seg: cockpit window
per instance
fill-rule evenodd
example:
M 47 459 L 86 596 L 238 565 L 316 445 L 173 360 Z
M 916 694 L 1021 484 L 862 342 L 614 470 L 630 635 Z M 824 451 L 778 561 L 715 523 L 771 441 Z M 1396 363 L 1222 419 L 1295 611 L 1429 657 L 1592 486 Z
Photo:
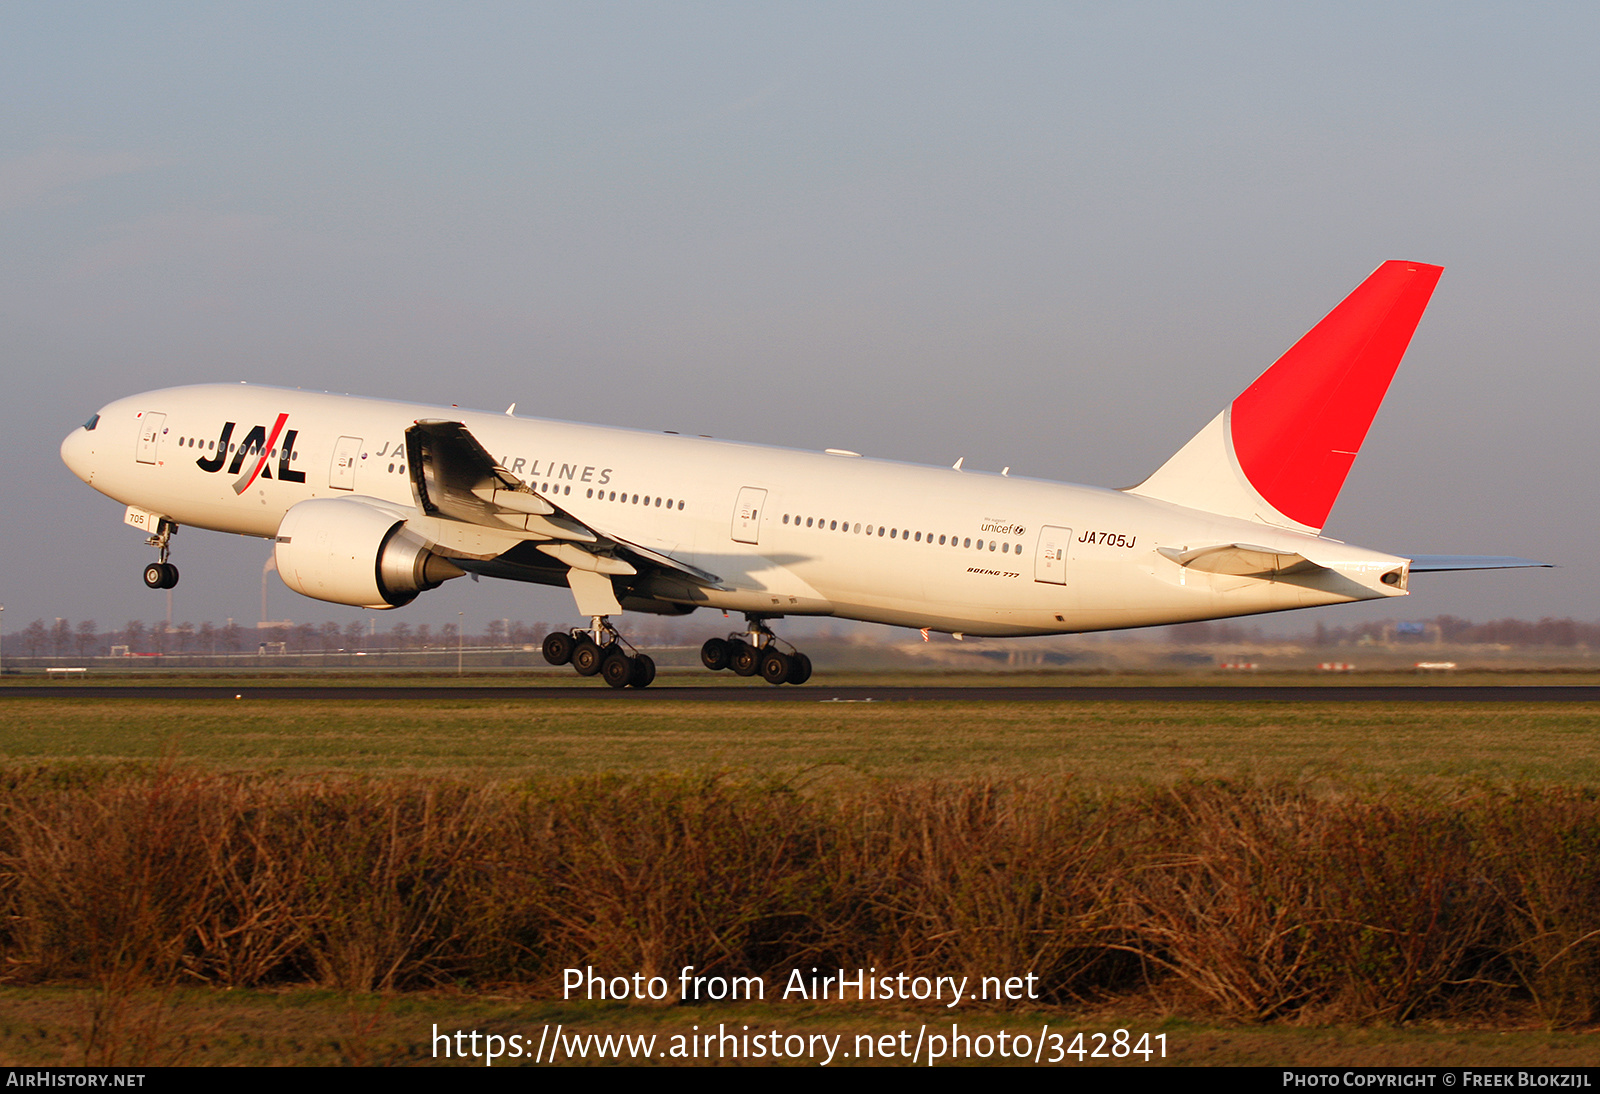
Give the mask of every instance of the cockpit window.
M 84 423 L 83 428 L 88 431 L 93 431 L 97 426 L 100 416 L 98 412 Z

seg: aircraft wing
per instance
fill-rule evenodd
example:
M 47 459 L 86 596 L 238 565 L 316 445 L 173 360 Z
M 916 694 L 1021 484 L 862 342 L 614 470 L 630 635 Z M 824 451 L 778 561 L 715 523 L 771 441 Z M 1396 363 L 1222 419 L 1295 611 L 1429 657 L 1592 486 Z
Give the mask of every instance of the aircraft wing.
M 1517 557 L 1501 556 L 1472 556 L 1416 555 L 1411 557 L 1410 573 L 1519 568 L 1554 568 L 1552 564 Z
M 663 553 L 591 527 L 545 495 L 533 489 L 494 459 L 461 421 L 420 420 L 406 430 L 406 448 L 414 498 L 419 509 L 428 516 L 475 525 L 535 542 L 540 551 L 576 570 L 609 575 L 634 575 L 642 568 L 667 571 L 701 585 L 722 589 L 721 578 Z

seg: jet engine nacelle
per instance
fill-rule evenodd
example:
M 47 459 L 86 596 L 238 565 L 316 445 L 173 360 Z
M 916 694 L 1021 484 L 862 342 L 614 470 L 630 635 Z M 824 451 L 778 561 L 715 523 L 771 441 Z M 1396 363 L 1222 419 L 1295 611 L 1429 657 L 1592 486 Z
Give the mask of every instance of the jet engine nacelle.
M 405 528 L 405 518 L 388 509 L 353 498 L 311 499 L 290 507 L 280 524 L 274 554 L 276 566 L 284 583 L 298 593 L 325 601 L 377 609 L 401 607 L 419 594 L 465 572 L 447 559 L 430 551 L 421 539 Z

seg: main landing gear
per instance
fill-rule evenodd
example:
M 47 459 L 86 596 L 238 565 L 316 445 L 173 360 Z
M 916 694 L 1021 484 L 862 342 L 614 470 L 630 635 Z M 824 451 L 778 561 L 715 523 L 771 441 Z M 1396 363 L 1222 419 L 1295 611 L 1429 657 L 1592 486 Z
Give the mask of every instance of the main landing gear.
M 571 664 L 578 674 L 587 677 L 599 675 L 613 688 L 647 688 L 656 676 L 655 664 L 649 656 L 640 652 L 627 653 L 634 648 L 627 644 L 605 616 L 594 616 L 591 629 L 575 628 L 569 631 L 552 632 L 544 639 L 542 650 L 545 659 L 552 665 Z
M 812 672 L 811 659 L 787 643 L 781 643 L 790 649 L 787 653 L 779 648 L 780 640 L 773 634 L 760 617 L 747 616 L 749 631 L 724 638 L 711 638 L 701 648 L 702 663 L 714 672 L 729 668 L 741 677 L 759 675 L 769 683 L 774 685 L 806 683 Z
M 147 545 L 158 547 L 159 560 L 146 566 L 143 575 L 145 584 L 152 589 L 170 589 L 178 585 L 179 575 L 177 567 L 168 561 L 170 540 L 179 528 L 176 524 L 164 518 L 159 518 L 156 533 L 147 539 Z

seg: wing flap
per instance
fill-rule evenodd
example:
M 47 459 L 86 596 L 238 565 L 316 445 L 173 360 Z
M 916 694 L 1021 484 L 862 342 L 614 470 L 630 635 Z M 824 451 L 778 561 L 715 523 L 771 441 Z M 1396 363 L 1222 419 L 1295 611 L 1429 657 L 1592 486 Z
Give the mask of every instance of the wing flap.
M 603 533 L 592 527 L 525 483 L 493 458 L 461 421 L 419 420 L 406 430 L 406 444 L 414 497 L 421 511 L 437 524 L 482 529 L 482 535 L 456 534 L 455 540 L 474 549 L 470 557 L 488 557 L 481 552 L 504 536 L 552 541 L 538 544 L 539 550 L 576 571 L 612 576 L 635 576 L 641 568 L 663 570 L 702 586 L 725 589 L 719 577 L 656 550 Z

